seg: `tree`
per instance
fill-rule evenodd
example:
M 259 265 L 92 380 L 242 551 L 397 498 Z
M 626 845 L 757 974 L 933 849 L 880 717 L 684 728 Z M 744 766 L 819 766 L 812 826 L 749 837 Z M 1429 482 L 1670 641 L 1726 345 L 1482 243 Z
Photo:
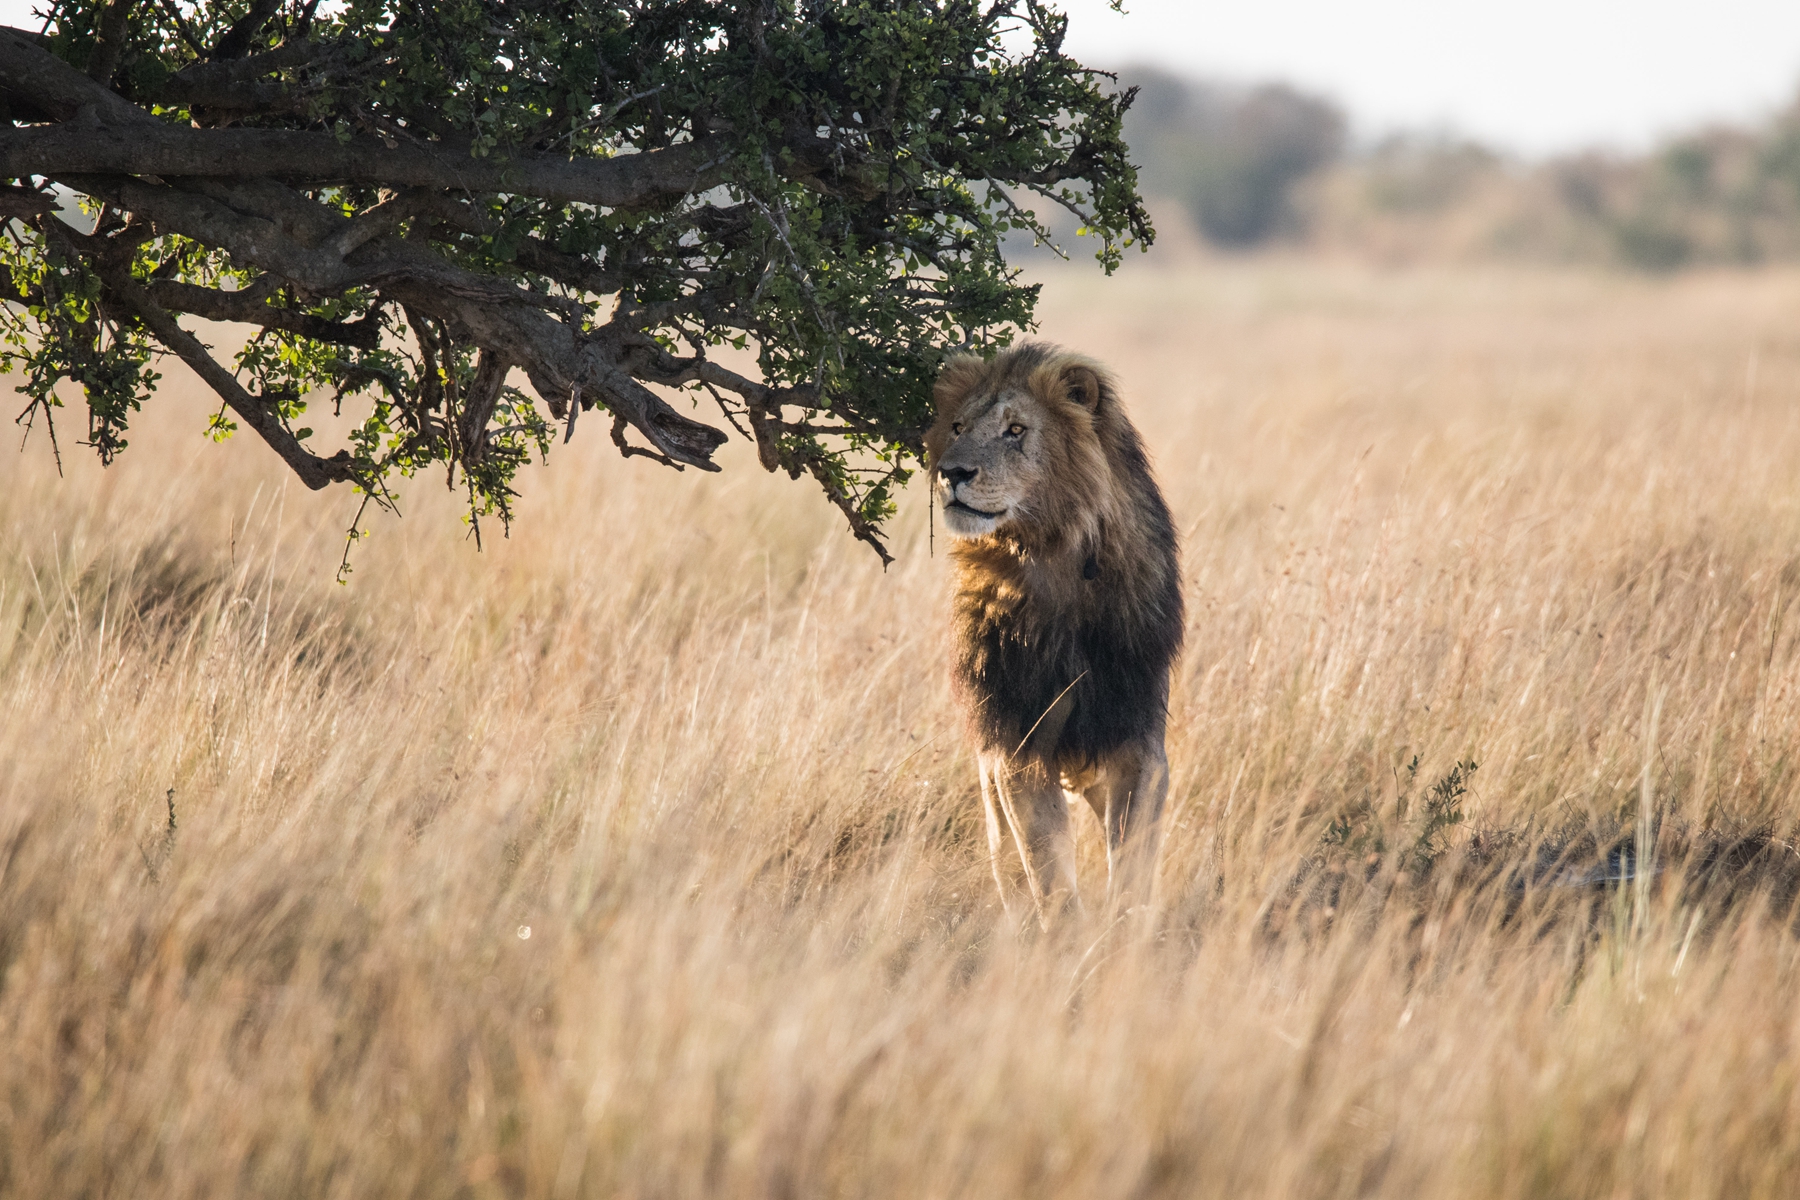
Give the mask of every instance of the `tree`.
M 58 380 L 85 389 L 88 445 L 110 462 L 156 381 L 158 356 L 177 355 L 220 396 L 214 436 L 249 426 L 312 488 L 348 482 L 369 502 L 389 503 L 393 481 L 439 464 L 467 495 L 470 520 L 509 519 L 515 473 L 591 410 L 605 410 L 620 453 L 709 470 L 725 432 L 691 414 L 703 403 L 755 444 L 763 467 L 812 477 L 886 562 L 879 527 L 920 453 L 934 369 L 948 351 L 996 346 L 1029 325 L 1036 295 L 1002 260 L 998 241 L 1011 228 L 1048 236 L 1030 206 L 1044 200 L 1076 212 L 1110 272 L 1126 247 L 1152 238 L 1120 131 L 1131 98 L 1061 52 L 1067 20 L 1040 0 L 346 0 L 89 0 L 45 5 L 42 30 L 0 30 L 0 206 L 7 368 L 22 371 L 26 432 L 41 418 L 55 450 Z M 234 361 L 220 361 L 179 314 L 257 327 Z M 318 450 L 304 415 L 321 394 L 353 420 L 345 447 Z M 724 344 L 755 350 L 755 378 L 716 361 Z M 507 382 L 517 368 L 536 397 Z

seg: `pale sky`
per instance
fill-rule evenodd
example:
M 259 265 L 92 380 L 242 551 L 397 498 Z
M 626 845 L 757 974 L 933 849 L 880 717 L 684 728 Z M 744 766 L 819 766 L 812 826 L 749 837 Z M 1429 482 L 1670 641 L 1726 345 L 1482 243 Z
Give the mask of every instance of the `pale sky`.
M 1639 149 L 1660 135 L 1720 119 L 1752 119 L 1788 102 L 1800 87 L 1800 3 L 1795 0 L 1391 0 L 1126 0 L 1127 15 L 1112 13 L 1103 0 L 1062 0 L 1071 20 L 1067 50 L 1092 66 L 1148 61 L 1183 72 L 1248 81 L 1275 79 L 1324 93 L 1346 107 L 1358 132 L 1368 137 L 1398 128 L 1447 128 L 1521 153 L 1538 154 L 1594 145 Z
M 1451 130 L 1521 153 L 1538 154 L 1595 145 L 1636 150 L 1664 134 L 1719 120 L 1750 120 L 1789 101 L 1800 87 L 1800 0 L 1265 0 L 1127 0 L 1127 15 L 1112 13 L 1104 0 L 1061 0 L 1072 21 L 1068 49 L 1091 66 L 1119 66 L 1146 60 L 1187 73 L 1251 82 L 1275 79 L 1329 95 L 1347 109 L 1359 134 L 1370 137 L 1399 128 Z M 0 0 L 0 24 L 30 24 L 31 0 Z

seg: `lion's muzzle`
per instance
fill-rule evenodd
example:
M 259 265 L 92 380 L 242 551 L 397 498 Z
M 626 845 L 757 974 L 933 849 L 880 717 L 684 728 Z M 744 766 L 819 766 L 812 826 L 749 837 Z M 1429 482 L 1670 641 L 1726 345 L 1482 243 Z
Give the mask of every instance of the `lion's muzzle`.
M 979 536 L 991 532 L 1006 510 L 989 511 L 964 498 L 967 490 L 971 490 L 981 472 L 979 467 L 944 465 L 938 470 L 938 483 L 946 524 L 952 534 L 968 537 Z

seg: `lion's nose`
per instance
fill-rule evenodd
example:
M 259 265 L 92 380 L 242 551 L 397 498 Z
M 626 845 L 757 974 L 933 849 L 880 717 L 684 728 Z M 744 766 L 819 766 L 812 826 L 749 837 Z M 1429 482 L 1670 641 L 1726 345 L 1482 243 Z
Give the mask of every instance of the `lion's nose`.
M 945 466 L 940 468 L 940 474 L 943 478 L 953 488 L 971 481 L 979 474 L 979 468 Z

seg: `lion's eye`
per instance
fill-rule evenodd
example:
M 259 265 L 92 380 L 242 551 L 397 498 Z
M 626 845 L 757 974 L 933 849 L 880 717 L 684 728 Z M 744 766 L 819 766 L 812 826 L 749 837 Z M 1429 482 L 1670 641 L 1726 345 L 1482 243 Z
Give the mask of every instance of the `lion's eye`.
M 959 422 L 955 422 L 951 427 L 953 435 L 960 435 L 963 431 L 963 425 Z
M 1021 424 L 1015 422 L 1008 427 L 1007 434 L 1015 438 L 1020 436 L 1026 431 L 1026 427 Z

